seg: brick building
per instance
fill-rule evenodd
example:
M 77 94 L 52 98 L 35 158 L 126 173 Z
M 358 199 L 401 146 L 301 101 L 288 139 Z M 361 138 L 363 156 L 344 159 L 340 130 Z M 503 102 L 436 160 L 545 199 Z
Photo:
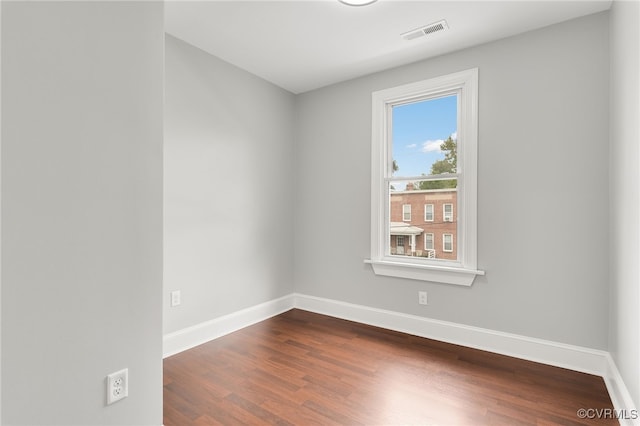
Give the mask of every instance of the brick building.
M 457 189 L 444 189 L 420 190 L 414 189 L 413 183 L 409 183 L 404 191 L 395 191 L 390 194 L 390 249 L 392 255 L 416 256 L 440 259 L 457 260 Z

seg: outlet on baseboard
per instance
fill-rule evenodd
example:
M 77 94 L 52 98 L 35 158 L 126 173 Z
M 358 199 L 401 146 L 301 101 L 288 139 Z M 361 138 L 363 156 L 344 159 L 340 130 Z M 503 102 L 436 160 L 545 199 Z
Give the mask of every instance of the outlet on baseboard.
M 428 303 L 427 292 L 425 291 L 419 291 L 419 299 L 418 297 L 419 304 L 423 305 L 427 305 Z

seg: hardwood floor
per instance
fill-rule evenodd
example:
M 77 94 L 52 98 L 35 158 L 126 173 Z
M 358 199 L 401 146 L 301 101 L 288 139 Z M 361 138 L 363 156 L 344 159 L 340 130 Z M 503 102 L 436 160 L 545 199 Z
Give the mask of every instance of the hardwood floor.
M 168 358 L 164 360 L 164 426 L 207 425 L 476 425 L 542 425 L 619 424 L 615 419 L 580 419 L 577 414 L 579 409 L 613 409 L 602 378 L 590 375 L 404 334 L 299 310 L 293 310 Z

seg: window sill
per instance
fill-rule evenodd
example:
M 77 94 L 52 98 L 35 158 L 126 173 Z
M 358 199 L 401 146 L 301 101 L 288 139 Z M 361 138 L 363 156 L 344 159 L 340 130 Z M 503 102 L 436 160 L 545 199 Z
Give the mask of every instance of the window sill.
M 484 275 L 485 271 L 453 267 L 428 265 L 419 265 L 410 263 L 385 261 L 377 261 L 366 259 L 365 263 L 371 264 L 375 274 L 380 275 L 404 278 L 465 286 L 471 286 L 474 280 L 477 275 Z

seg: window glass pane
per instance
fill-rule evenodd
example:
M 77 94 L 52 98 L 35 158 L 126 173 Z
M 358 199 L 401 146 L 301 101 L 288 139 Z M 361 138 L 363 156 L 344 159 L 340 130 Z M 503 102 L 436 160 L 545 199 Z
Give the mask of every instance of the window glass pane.
M 389 254 L 396 255 L 419 257 L 438 260 L 457 260 L 457 253 L 455 249 L 455 240 L 457 233 L 457 219 L 455 215 L 457 202 L 456 178 L 451 178 L 450 188 L 432 189 L 419 189 L 425 181 L 393 181 L 389 183 L 389 234 L 386 238 L 390 245 Z M 430 210 L 433 205 L 432 221 L 425 221 L 425 217 L 429 217 L 425 210 Z M 398 243 L 399 238 L 403 241 L 402 248 Z M 451 213 L 445 218 L 445 212 Z M 407 216 L 407 212 L 413 213 Z
M 390 222 L 388 240 L 391 246 L 390 254 L 446 260 L 457 260 L 457 255 L 452 249 L 457 229 L 457 225 L 453 213 L 453 206 L 457 201 L 457 180 L 454 175 L 457 171 L 457 95 L 442 97 L 394 106 L 392 110 L 392 135 L 391 146 L 393 158 L 392 171 L 393 178 L 414 177 L 410 180 L 391 180 L 389 189 L 390 199 Z M 419 178 L 428 176 L 452 174 L 452 178 L 432 180 Z M 404 247 L 398 247 L 396 238 L 401 234 Z M 432 242 L 426 241 L 428 233 Z M 447 233 L 446 251 L 444 239 Z
M 394 106 L 392 110 L 392 169 L 394 177 L 416 177 L 447 173 L 456 173 L 457 159 L 457 94 L 449 96 Z M 434 185 L 424 181 L 425 189 L 433 189 Z

